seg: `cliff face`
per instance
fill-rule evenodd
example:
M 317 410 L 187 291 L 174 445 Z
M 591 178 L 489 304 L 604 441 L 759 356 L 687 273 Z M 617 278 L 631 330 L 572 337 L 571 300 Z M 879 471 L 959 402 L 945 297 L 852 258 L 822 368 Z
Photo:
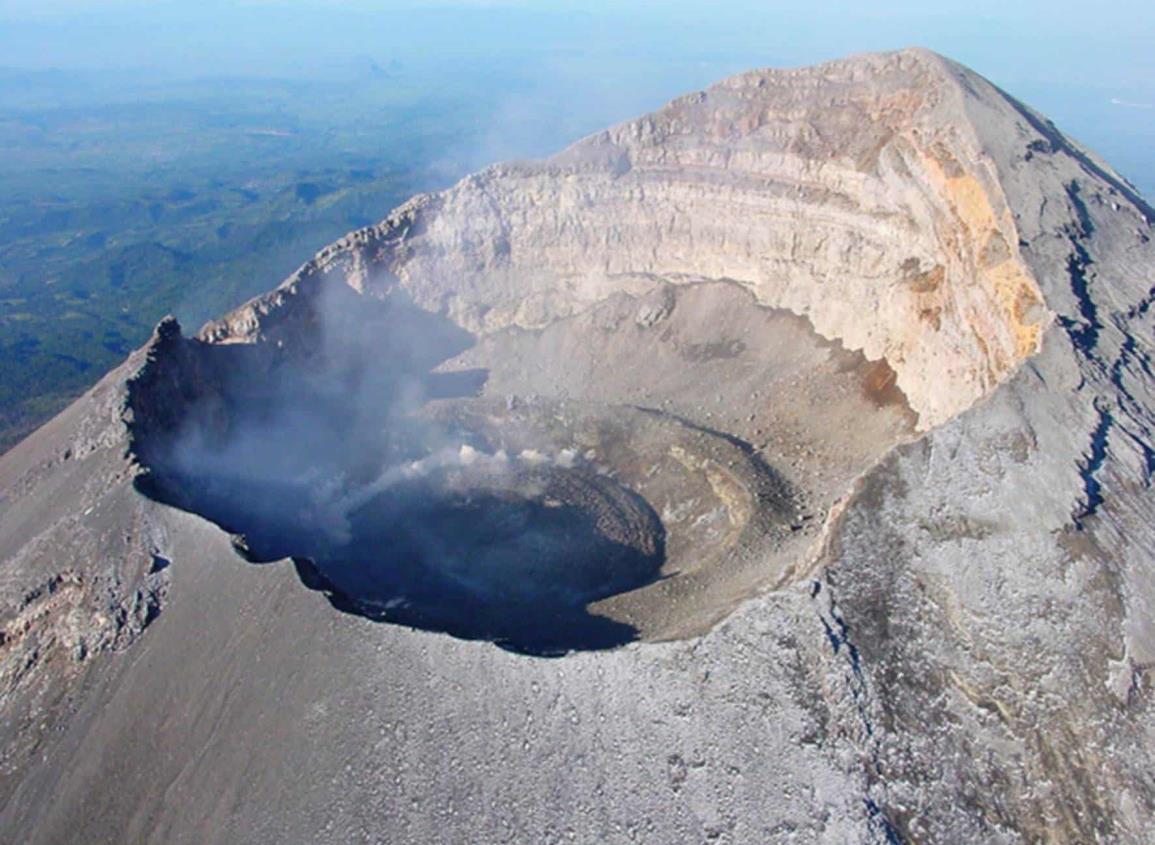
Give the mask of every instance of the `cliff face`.
M 925 51 L 904 51 L 797 70 L 749 72 L 581 142 L 549 161 L 495 166 L 439 194 L 422 196 L 323 251 L 281 286 L 185 340 L 173 324 L 69 411 L 2 459 L 0 702 L 5 714 L 1 827 L 43 842 L 85 838 L 174 841 L 347 841 L 360 835 L 396 841 L 612 841 L 1143 842 L 1155 821 L 1151 672 L 1155 654 L 1153 332 L 1155 214 L 1124 180 L 1037 115 L 972 72 Z M 437 633 L 459 629 L 401 609 L 414 593 L 374 593 L 373 613 L 297 534 L 331 500 L 311 494 L 303 511 L 280 505 L 298 479 L 379 490 L 379 455 L 414 446 L 413 414 L 431 455 L 449 434 L 568 470 L 575 454 L 599 501 L 633 501 L 664 545 L 659 577 L 587 608 L 642 642 L 545 661 Z M 311 556 L 318 567 L 244 565 L 218 525 L 238 534 L 278 534 L 278 555 Z M 243 475 L 245 508 L 219 497 Z
M 445 310 L 472 330 L 489 333 L 512 325 L 534 330 L 583 309 L 616 291 L 641 289 L 651 275 L 670 280 L 732 279 L 751 290 L 760 304 L 807 316 L 820 335 L 889 362 L 924 427 L 934 426 L 972 404 L 1037 349 L 1050 316 L 1034 276 L 1022 259 L 1019 233 L 992 160 L 965 111 L 968 97 L 999 97 L 990 84 L 927 53 L 913 51 L 799 70 L 751 72 L 681 99 L 652 115 L 593 136 L 546 163 L 496 166 L 439 195 L 417 198 L 383 223 L 321 253 L 319 267 L 339 266 L 353 284 L 375 293 L 398 280 L 424 305 Z M 1024 128 L 1022 119 L 1005 100 L 998 118 L 1002 128 Z M 1031 153 L 1027 131 L 1018 158 Z

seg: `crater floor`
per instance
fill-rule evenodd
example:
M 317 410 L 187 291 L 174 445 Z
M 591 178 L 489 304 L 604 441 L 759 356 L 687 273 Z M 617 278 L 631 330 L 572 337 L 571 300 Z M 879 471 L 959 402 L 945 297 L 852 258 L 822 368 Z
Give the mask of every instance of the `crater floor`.
M 744 289 L 729 281 L 651 281 L 640 295 L 618 295 L 536 332 L 513 327 L 480 338 L 400 297 L 382 299 L 335 285 L 317 311 L 314 331 L 291 346 L 215 344 L 175 337 L 157 364 L 170 384 L 162 413 L 141 415 L 135 451 L 148 472 L 140 486 L 153 497 L 204 516 L 235 535 L 234 546 L 250 562 L 294 559 L 299 577 L 340 611 L 543 655 L 612 647 L 631 641 L 679 638 L 706 631 L 745 598 L 803 576 L 826 515 L 863 469 L 912 428 L 914 421 L 883 362 L 872 363 L 820 338 L 798 317 L 758 306 Z

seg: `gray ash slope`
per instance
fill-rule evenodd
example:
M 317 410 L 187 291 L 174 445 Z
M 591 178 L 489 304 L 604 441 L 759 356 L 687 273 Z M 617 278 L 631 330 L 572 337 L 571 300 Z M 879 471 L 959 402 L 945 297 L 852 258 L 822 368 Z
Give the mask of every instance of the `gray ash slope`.
M 1155 264 L 1151 209 L 1120 176 L 1028 108 L 961 66 L 917 49 L 789 71 L 752 71 L 586 140 L 548 161 L 498 166 L 403 207 L 322 252 L 279 288 L 186 339 L 172 322 L 78 402 L 0 460 L 0 832 L 23 841 L 293 841 L 1144 842 L 1155 823 L 1152 663 L 1155 658 L 1152 347 Z M 310 527 L 308 542 L 272 553 L 307 556 L 319 536 L 340 545 L 362 504 L 392 490 L 394 477 L 428 478 L 454 514 L 479 486 L 519 514 L 574 506 L 581 529 L 642 553 L 657 572 L 606 587 L 578 578 L 573 607 L 628 632 L 625 644 L 545 659 L 494 646 L 503 634 L 388 616 L 412 597 L 391 583 L 369 613 L 286 559 L 253 566 L 239 556 L 235 509 L 221 516 L 186 490 L 224 490 L 259 525 Z M 464 562 L 437 571 L 476 599 L 495 589 Z M 522 462 L 513 474 L 476 474 L 476 463 Z M 486 537 L 503 562 L 508 536 Z

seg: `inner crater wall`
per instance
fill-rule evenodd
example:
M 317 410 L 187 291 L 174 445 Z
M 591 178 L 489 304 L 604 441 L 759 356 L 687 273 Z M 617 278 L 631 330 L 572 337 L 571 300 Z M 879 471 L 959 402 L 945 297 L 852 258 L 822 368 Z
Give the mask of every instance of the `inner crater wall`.
M 802 70 L 751 72 L 681 99 L 652 115 L 598 134 L 545 162 L 498 166 L 466 179 L 446 192 L 418 197 L 377 226 L 349 236 L 320 254 L 301 274 L 339 271 L 356 287 L 375 294 L 402 283 L 420 305 L 448 314 L 470 331 L 483 334 L 512 326 L 536 330 L 622 291 L 636 295 L 652 288 L 652 280 L 735 280 L 753 292 L 759 304 L 805 315 L 821 335 L 890 364 L 922 428 L 933 427 L 973 404 L 1037 350 L 1050 317 L 1038 286 L 1019 253 L 1019 234 L 992 169 L 964 116 L 958 71 L 930 53 L 909 51 Z M 217 326 L 218 339 L 232 330 Z

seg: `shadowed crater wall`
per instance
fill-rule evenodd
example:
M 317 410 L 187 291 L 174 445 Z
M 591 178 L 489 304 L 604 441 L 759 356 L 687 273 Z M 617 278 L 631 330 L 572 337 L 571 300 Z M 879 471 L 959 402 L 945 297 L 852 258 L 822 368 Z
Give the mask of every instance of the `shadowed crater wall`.
M 133 451 L 143 470 L 137 486 L 157 500 L 203 516 L 232 534 L 239 554 L 253 563 L 292 559 L 303 582 L 341 611 L 544 655 L 689 635 L 710 628 L 745 597 L 801 576 L 825 514 L 854 471 L 912 423 L 886 362 L 871 362 L 817 336 L 803 319 L 760 306 L 729 281 L 667 286 L 639 297 L 620 296 L 538 332 L 511 330 L 479 339 L 449 319 L 415 306 L 402 288 L 371 296 L 331 279 L 293 290 L 266 318 L 257 343 L 185 338 L 172 320 L 158 326 L 145 366 L 131 384 Z M 739 420 L 729 418 L 734 392 L 756 398 Z M 853 420 L 859 436 L 841 440 Z
M 586 612 L 587 604 L 655 581 L 664 560 L 664 527 L 646 500 L 571 451 L 526 449 L 511 455 L 462 424 L 420 413 L 428 402 L 462 400 L 484 383 L 484 371 L 432 374 L 432 367 L 471 345 L 469 336 L 452 324 L 414 308 L 400 296 L 383 300 L 361 298 L 346 287 L 326 289 L 306 320 L 294 327 L 298 342 L 293 347 L 207 344 L 183 338 L 174 321 L 159 326 L 146 368 L 134 383 L 134 451 L 146 470 L 137 485 L 153 498 L 204 516 L 233 534 L 237 551 L 252 563 L 292 558 L 305 585 L 324 591 L 335 608 L 370 618 L 493 641 L 507 648 L 540 654 L 617 646 L 637 637 L 633 626 Z

